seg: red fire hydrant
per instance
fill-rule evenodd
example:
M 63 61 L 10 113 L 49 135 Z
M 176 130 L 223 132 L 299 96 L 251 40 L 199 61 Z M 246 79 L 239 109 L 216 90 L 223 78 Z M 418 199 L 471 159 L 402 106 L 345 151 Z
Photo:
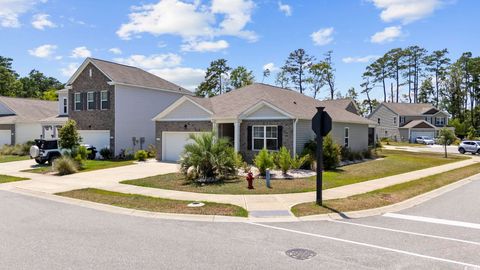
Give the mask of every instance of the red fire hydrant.
M 252 171 L 248 172 L 246 179 L 248 183 L 248 189 L 254 189 L 253 184 L 254 177 L 252 172 L 250 172 Z

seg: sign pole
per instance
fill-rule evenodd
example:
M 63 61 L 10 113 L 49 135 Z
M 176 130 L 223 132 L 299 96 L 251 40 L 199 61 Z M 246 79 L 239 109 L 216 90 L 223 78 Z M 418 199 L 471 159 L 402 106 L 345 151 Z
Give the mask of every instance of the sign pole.
M 319 133 L 318 133 L 316 137 L 317 144 L 316 155 L 317 159 L 316 174 L 316 204 L 321 206 L 323 203 L 322 198 L 323 176 L 323 135 Z M 317 107 L 318 114 L 322 116 L 324 109 L 324 107 Z M 322 117 L 319 117 L 319 126 L 322 127 L 324 123 Z

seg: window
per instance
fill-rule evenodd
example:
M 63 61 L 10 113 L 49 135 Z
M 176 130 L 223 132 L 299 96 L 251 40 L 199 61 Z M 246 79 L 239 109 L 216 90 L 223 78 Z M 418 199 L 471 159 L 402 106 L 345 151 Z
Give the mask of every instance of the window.
M 87 95 L 87 109 L 89 110 L 93 110 L 95 107 L 94 92 L 88 92 Z
M 444 126 L 445 124 L 445 118 L 436 118 L 435 121 L 435 125 L 440 126 Z
M 397 118 L 395 117 L 393 117 L 393 124 L 396 125 L 397 123 Z
M 382 123 L 381 122 L 380 118 L 377 119 L 378 124 Z
M 82 93 L 75 93 L 74 96 L 75 109 L 76 111 L 80 111 L 82 109 L 81 94 Z
M 63 98 L 63 114 L 67 114 L 68 112 L 68 103 L 67 98 Z
M 278 127 L 276 126 L 253 126 L 252 133 L 253 131 L 252 141 L 253 139 L 253 150 L 261 150 L 265 148 L 268 150 L 278 150 Z
M 400 116 L 400 119 L 399 117 L 400 124 L 403 124 L 405 121 L 405 117 Z
M 100 92 L 101 98 L 101 109 L 104 110 L 108 109 L 108 92 L 106 91 L 102 91 Z
M 347 127 L 345 128 L 344 141 L 344 147 L 347 147 L 345 148 L 349 147 L 349 128 Z

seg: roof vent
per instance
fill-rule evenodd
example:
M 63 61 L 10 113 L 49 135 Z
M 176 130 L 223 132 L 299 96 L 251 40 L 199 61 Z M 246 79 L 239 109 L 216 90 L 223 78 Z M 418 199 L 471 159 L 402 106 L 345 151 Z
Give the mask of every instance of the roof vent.
M 296 101 L 293 101 L 294 104 L 297 104 Z

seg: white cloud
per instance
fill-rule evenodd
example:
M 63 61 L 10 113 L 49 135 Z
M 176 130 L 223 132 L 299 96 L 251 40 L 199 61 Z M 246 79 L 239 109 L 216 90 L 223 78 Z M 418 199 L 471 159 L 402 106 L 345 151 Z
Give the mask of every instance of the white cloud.
M 147 56 L 143 55 L 132 55 L 127 58 L 115 58 L 114 61 L 124 64 L 138 67 L 144 69 L 160 69 L 170 67 L 175 67 L 181 64 L 182 59 L 179 55 L 171 53 L 166 54 L 156 54 Z
M 271 63 L 268 63 L 263 66 L 263 70 L 266 70 L 267 69 L 271 71 L 272 72 L 274 72 L 280 70 L 280 68 L 276 67 L 274 63 L 273 62 L 269 62 Z
M 397 20 L 401 21 L 405 24 L 421 19 L 430 15 L 437 9 L 443 5 L 443 0 L 371 0 L 377 8 L 382 9 L 380 16 L 383 21 L 387 22 L 391 22 Z
M 116 55 L 122 54 L 122 53 L 121 49 L 114 47 L 115 48 L 110 48 L 109 51 L 110 52 L 114 54 L 118 54 Z
M 376 59 L 380 57 L 377 55 L 366 55 L 368 56 L 358 57 L 346 57 L 341 60 L 345 63 L 366 63 Z
M 123 39 L 129 39 L 143 33 L 148 33 L 157 36 L 169 34 L 179 36 L 183 39 L 184 43 L 194 42 L 198 43 L 208 41 L 212 41 L 213 38 L 226 35 L 240 37 L 252 41 L 256 41 L 257 35 L 253 32 L 244 29 L 251 20 L 251 15 L 255 6 L 252 0 L 213 0 L 210 5 L 201 4 L 198 0 L 187 2 L 179 0 L 161 0 L 155 4 L 148 4 L 132 8 L 132 13 L 129 14 L 129 21 L 121 25 L 116 34 Z
M 85 46 L 80 46 L 82 47 L 78 47 L 72 50 L 72 53 L 70 57 L 75 58 L 84 58 L 91 57 L 91 51 L 86 48 Z
M 373 43 L 386 43 L 391 42 L 403 35 L 401 26 L 393 26 L 389 27 L 385 27 L 383 31 L 375 33 L 375 34 L 371 36 L 370 41 Z
M 175 68 L 152 69 L 148 71 L 162 78 L 175 83 L 183 87 L 192 91 L 204 80 L 205 70 L 186 67 L 173 67 Z
M 49 44 L 45 44 L 33 49 L 28 50 L 29 54 L 36 57 L 43 58 L 48 58 L 52 56 L 57 48 L 57 46 L 55 45 Z
M 41 14 L 37 14 L 33 16 L 32 25 L 35 28 L 41 30 L 43 30 L 48 27 L 48 28 L 52 28 L 56 27 L 56 24 L 49 20 L 50 15 L 42 13 Z
M 46 0 L 0 0 L 0 26 L 3 27 L 14 28 L 22 26 L 19 20 L 19 16 L 23 14 L 32 9 L 34 5 L 40 2 L 45 4 Z
M 66 66 L 68 67 L 61 68 L 60 70 L 63 76 L 67 77 L 71 77 L 75 72 L 78 68 L 79 67 L 79 63 L 70 63 Z
M 278 3 L 278 7 L 279 11 L 283 12 L 286 16 L 291 16 L 292 14 L 292 10 L 291 6 L 287 4 L 283 4 L 283 3 L 279 1 Z
M 334 29 L 333 27 L 328 27 L 330 28 L 324 28 L 312 33 L 311 36 L 312 39 L 315 45 L 319 46 L 326 45 L 332 42 L 333 40 L 332 33 L 333 35 Z
M 214 52 L 218 51 L 223 50 L 229 47 L 229 43 L 227 41 L 223 40 L 219 40 L 217 41 L 199 41 L 201 42 L 192 41 L 188 43 L 186 43 L 181 46 L 181 50 L 184 51 L 207 52 Z

